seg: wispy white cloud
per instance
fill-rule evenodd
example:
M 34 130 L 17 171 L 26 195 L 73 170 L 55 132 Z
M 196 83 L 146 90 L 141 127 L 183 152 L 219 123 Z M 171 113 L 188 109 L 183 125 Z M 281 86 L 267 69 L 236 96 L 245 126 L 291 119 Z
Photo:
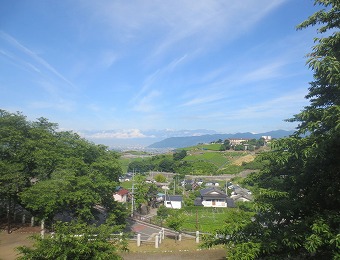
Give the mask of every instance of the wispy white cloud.
M 38 109 L 51 109 L 66 112 L 71 112 L 75 110 L 76 104 L 73 102 L 68 100 L 60 99 L 59 100 L 49 101 L 36 101 L 28 102 L 28 106 L 29 108 Z
M 283 62 L 278 62 L 274 61 L 273 63 L 267 64 L 266 64 L 247 73 L 241 78 L 240 79 L 239 83 L 250 82 L 260 81 L 272 78 L 276 78 L 280 76 L 281 76 L 281 69 L 284 64 Z
M 103 52 L 102 53 L 100 56 L 100 62 L 99 60 L 100 65 L 106 68 L 108 68 L 112 66 L 118 59 L 118 57 L 116 53 L 112 51 L 108 50 Z
M 204 104 L 209 103 L 223 99 L 225 97 L 218 94 L 210 94 L 212 95 L 207 95 L 194 97 L 194 98 L 180 105 L 181 106 L 187 107 L 188 106 L 195 106 Z
M 288 0 L 278 0 L 274 1 L 268 0 L 258 1 L 248 0 L 228 2 L 221 0 L 202 1 L 190 0 L 183 1 L 177 0 L 165 2 L 161 0 L 158 0 L 147 3 L 141 0 L 131 2 L 127 1 L 110 1 L 108 0 L 94 3 L 89 1 L 82 3 L 86 8 L 91 11 L 93 20 L 97 20 L 101 24 L 106 24 L 110 30 L 113 37 L 118 37 L 122 41 L 135 41 L 143 37 L 148 36 L 154 43 L 153 56 L 164 55 L 171 49 L 185 48 L 187 50 L 192 50 L 194 46 L 209 49 L 210 44 L 221 44 L 234 39 L 256 25 L 256 23 L 269 13 Z
M 173 60 L 161 68 L 158 69 L 153 73 L 146 77 L 143 85 L 138 93 L 130 100 L 130 104 L 133 104 L 133 110 L 140 112 L 155 112 L 153 111 L 157 104 L 159 104 L 156 99 L 162 95 L 162 85 L 161 81 L 170 76 L 173 71 L 186 59 L 187 55 L 182 56 Z
M 4 56 L 9 60 L 11 61 L 13 65 L 17 66 L 22 67 L 27 70 L 29 71 L 33 71 L 38 73 L 42 73 L 41 72 L 37 67 L 32 64 L 21 59 L 20 59 L 11 53 L 7 51 L 3 50 L 0 49 L 0 54 Z
M 154 137 L 152 136 L 148 136 L 144 134 L 138 129 L 125 129 L 123 130 L 112 131 L 98 132 L 93 134 L 83 133 L 78 133 L 82 136 L 93 139 L 102 139 L 104 138 L 109 139 L 107 138 L 114 139 L 112 138 L 119 139 L 126 139 L 137 138 L 141 138 Z
M 71 82 L 59 72 L 50 64 L 48 62 L 33 51 L 29 49 L 29 48 L 25 46 L 16 39 L 3 31 L 0 31 L 0 38 L 4 39 L 5 40 L 11 45 L 23 53 L 27 55 L 34 61 L 41 66 L 46 69 L 54 75 L 69 85 L 74 87 L 73 83 Z M 30 66 L 34 71 L 42 73 L 41 72 L 41 71 L 31 64 Z M 12 56 L 11 57 L 16 60 L 20 59 L 20 58 Z M 22 61 L 22 63 L 26 64 L 26 65 L 31 63 L 25 62 L 27 61 Z
M 304 97 L 308 92 L 304 89 L 299 89 L 295 91 L 288 94 L 259 103 L 247 106 L 238 110 L 233 110 L 229 113 L 224 115 L 223 118 L 231 120 L 238 119 L 255 119 L 259 118 L 261 119 L 276 118 L 280 118 L 284 119 L 297 113 L 308 103 Z
M 143 113 L 149 112 L 153 112 L 158 103 L 156 99 L 161 95 L 161 92 L 157 90 L 153 90 L 147 94 L 136 101 L 135 105 L 133 106 L 133 110 L 137 111 L 138 112 L 145 112 Z

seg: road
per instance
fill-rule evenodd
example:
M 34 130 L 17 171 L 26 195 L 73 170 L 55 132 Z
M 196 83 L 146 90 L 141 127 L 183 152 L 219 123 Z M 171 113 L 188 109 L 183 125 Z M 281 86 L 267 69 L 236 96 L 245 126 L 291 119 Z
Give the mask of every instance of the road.
M 216 180 L 223 180 L 228 181 L 233 178 L 236 177 L 245 177 L 252 172 L 256 172 L 258 170 L 245 170 L 237 174 L 233 174 L 215 175 L 186 175 L 185 177 L 189 179 L 199 179 Z
M 128 222 L 128 230 L 136 234 L 141 234 L 141 240 L 144 241 L 150 240 L 154 237 L 153 235 L 157 234 L 160 232 L 161 228 L 156 226 L 146 224 L 141 221 L 137 221 L 132 219 L 129 219 Z

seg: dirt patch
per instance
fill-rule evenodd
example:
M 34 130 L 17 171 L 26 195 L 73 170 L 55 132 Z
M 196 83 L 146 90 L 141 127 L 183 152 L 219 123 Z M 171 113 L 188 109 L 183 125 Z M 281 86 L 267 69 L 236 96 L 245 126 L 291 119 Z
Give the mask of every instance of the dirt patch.
M 241 166 L 243 162 L 247 162 L 246 163 L 253 161 L 255 159 L 255 155 L 249 154 L 244 156 L 243 156 L 234 160 L 232 163 L 232 164 L 236 165 Z
M 158 259 L 163 259 L 167 260 L 174 259 L 190 259 L 201 260 L 205 259 L 216 260 L 225 259 L 226 255 L 226 250 L 222 247 L 217 247 L 210 249 L 201 249 L 194 239 L 185 239 L 181 241 L 176 241 L 173 239 L 165 239 L 159 246 L 159 248 L 155 248 L 154 242 L 142 243 L 141 247 L 137 247 L 136 242 L 130 242 L 128 247 L 130 251 L 127 253 L 123 253 L 119 254 L 126 260 L 142 259 L 151 259 L 149 260 Z
M 174 259 L 189 260 L 195 259 L 196 260 L 207 260 L 205 259 L 214 260 L 219 260 L 226 259 L 226 255 L 225 250 L 221 249 L 217 249 L 213 250 L 190 251 L 186 251 L 178 252 L 180 251 L 170 252 L 172 251 L 153 252 L 143 253 L 145 252 L 133 253 L 129 253 L 121 254 L 124 260 L 136 260 L 134 259 L 143 260 L 170 260 Z
M 12 230 L 12 233 L 8 234 L 7 231 L 3 231 L 3 229 L 0 233 L 0 259 L 5 260 L 13 260 L 17 258 L 18 256 L 18 252 L 15 248 L 19 247 L 20 246 L 32 246 L 32 241 L 28 238 L 35 233 L 39 233 L 40 231 L 40 227 L 26 227 L 24 228 L 18 228 L 14 230 Z
M 164 260 L 179 259 L 190 260 L 188 259 L 203 260 L 207 259 L 212 260 L 221 260 L 226 258 L 226 250 L 222 247 L 216 247 L 212 249 L 201 249 L 194 239 L 184 239 L 181 241 L 176 241 L 173 239 L 168 238 L 163 240 L 158 249 L 155 248 L 154 241 L 145 242 L 139 247 L 137 247 L 136 242 L 129 242 L 128 249 L 129 247 L 129 252 L 119 253 L 126 260 L 133 260 L 137 259 L 142 260 L 150 259 L 151 260 Z M 1 231 L 0 236 L 0 259 L 5 260 L 15 260 L 18 256 L 18 252 L 15 248 L 25 245 L 28 246 L 32 246 L 32 241 L 28 238 L 35 233 L 38 234 L 40 231 L 40 227 L 29 227 L 17 229 L 10 234 L 4 231 Z

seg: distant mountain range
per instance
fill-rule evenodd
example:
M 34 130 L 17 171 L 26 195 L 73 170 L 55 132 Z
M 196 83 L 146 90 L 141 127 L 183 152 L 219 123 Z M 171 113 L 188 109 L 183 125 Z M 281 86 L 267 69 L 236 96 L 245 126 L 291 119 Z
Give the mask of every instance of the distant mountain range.
M 217 134 L 217 132 L 213 130 L 202 129 L 192 130 L 185 130 L 163 129 L 158 130 L 158 129 L 143 130 L 137 129 L 115 129 L 111 130 L 81 130 L 77 131 L 78 134 L 86 139 L 98 144 L 103 144 L 111 148 L 116 149 L 127 149 L 138 150 L 143 149 L 148 146 L 156 142 L 158 142 L 167 138 L 174 137 L 199 136 L 213 134 Z
M 195 145 L 199 143 L 206 143 L 221 139 L 223 140 L 229 138 L 254 138 L 258 139 L 262 136 L 266 136 L 270 135 L 274 138 L 279 138 L 290 135 L 294 132 L 292 131 L 279 130 L 256 134 L 248 132 L 244 133 L 228 134 L 222 134 L 212 130 L 202 129 L 190 130 L 156 129 L 147 130 L 133 129 L 116 129 L 112 130 L 84 130 L 76 131 L 79 135 L 97 144 L 103 144 L 113 149 L 122 150 L 144 150 L 148 148 L 152 150 L 164 150 L 181 148 Z
M 196 145 L 200 143 L 209 143 L 216 140 L 220 139 L 224 140 L 230 138 L 247 138 L 254 139 L 252 138 L 258 139 L 264 136 L 270 136 L 273 138 L 279 138 L 286 137 L 294 133 L 294 131 L 278 130 L 274 130 L 276 131 L 271 131 L 263 133 L 250 133 L 250 132 L 231 134 L 208 134 L 196 136 L 171 137 L 154 143 L 148 146 L 148 148 L 182 148 Z

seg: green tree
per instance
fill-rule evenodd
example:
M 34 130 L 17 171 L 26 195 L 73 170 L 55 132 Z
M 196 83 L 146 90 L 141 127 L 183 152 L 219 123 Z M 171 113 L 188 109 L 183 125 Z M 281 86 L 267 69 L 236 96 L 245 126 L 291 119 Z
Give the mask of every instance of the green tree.
M 128 166 L 128 170 L 129 172 L 133 172 L 144 173 L 149 171 L 153 169 L 154 169 L 154 167 L 149 161 L 145 160 L 140 160 L 142 161 L 137 160 L 136 161 L 132 161 Z
M 48 122 L 46 118 L 40 118 L 34 122 L 27 121 L 21 113 L 12 114 L 0 109 L 0 209 L 1 217 L 7 216 L 8 232 L 11 225 L 11 219 L 19 205 L 41 219 L 52 220 L 55 214 L 59 212 L 67 212 L 74 217 L 87 221 L 93 220 L 96 214 L 95 205 L 102 205 L 112 213 L 117 205 L 112 201 L 112 192 L 117 185 L 118 177 L 122 172 L 117 160 L 118 155 L 101 145 L 96 145 L 71 132 L 57 131 L 57 124 Z M 116 213 L 122 213 L 119 209 Z
M 28 159 L 30 151 L 26 149 L 26 143 L 31 126 L 26 120 L 26 117 L 19 113 L 12 114 L 4 110 L 0 110 L 0 188 L 0 213 L 1 217 L 5 217 L 7 220 L 7 231 L 10 232 L 11 227 L 12 217 L 14 214 L 16 205 L 18 204 L 18 193 L 26 187 L 31 185 L 31 181 L 34 177 L 32 170 L 34 166 L 30 164 Z
M 219 150 L 221 151 L 230 150 L 231 148 L 231 144 L 229 139 L 225 139 L 223 142 L 223 143 L 220 148 Z
M 314 39 L 316 44 L 308 57 L 308 65 L 313 70 L 314 80 L 310 83 L 309 92 L 306 97 L 311 103 L 289 121 L 300 123 L 294 135 L 274 142 L 272 152 L 265 153 L 264 158 L 270 162 L 260 173 L 251 176 L 252 180 L 258 187 L 258 193 L 255 198 L 255 206 L 257 213 L 251 221 L 245 220 L 245 224 L 238 230 L 239 236 L 228 237 L 226 232 L 224 238 L 214 242 L 227 244 L 229 259 L 253 259 L 257 258 L 288 259 L 340 259 L 340 237 L 339 233 L 340 221 L 340 162 L 339 158 L 340 150 L 340 34 L 339 30 L 340 22 L 340 6 L 339 1 L 331 0 L 316 0 L 315 4 L 326 7 L 311 16 L 297 28 L 301 29 L 320 24 L 319 33 L 326 36 Z
M 158 167 L 160 171 L 169 172 L 174 172 L 175 164 L 173 160 L 166 158 L 161 161 L 160 162 Z
M 179 235 L 182 231 L 183 224 L 186 218 L 184 214 L 180 213 L 177 211 L 172 211 L 170 215 L 167 217 L 166 222 L 167 226 L 172 229 L 179 233 Z M 177 240 L 177 235 L 175 239 Z
M 161 226 L 163 226 L 163 224 L 164 220 L 168 217 L 170 210 L 170 209 L 165 206 L 163 204 L 161 205 L 160 206 L 157 211 L 157 217 L 161 222 Z
M 166 178 L 163 174 L 158 174 L 154 176 L 154 180 L 157 182 L 162 183 L 166 182 L 167 179 Z
M 134 183 L 134 188 L 133 195 L 136 209 L 140 212 L 141 208 L 143 204 L 147 204 L 148 200 L 147 195 L 149 190 L 149 186 L 146 182 L 146 177 L 142 175 L 135 175 L 134 179 L 135 185 Z
M 236 151 L 244 151 L 245 149 L 244 145 L 240 144 L 236 145 L 234 147 L 235 152 Z
M 177 161 L 181 160 L 187 156 L 187 151 L 185 150 L 181 150 L 179 151 L 175 151 L 173 155 L 173 159 L 176 161 Z
M 118 229 L 112 226 L 102 225 L 98 227 L 94 226 L 77 223 L 58 223 L 55 227 L 55 234 L 43 239 L 38 236 L 33 236 L 34 243 L 33 247 L 22 246 L 17 249 L 22 255 L 17 259 L 26 260 L 30 260 L 34 259 L 39 260 L 70 259 L 122 259 L 118 254 L 118 250 L 127 250 L 125 237 L 115 236 L 111 234 L 117 233 Z

